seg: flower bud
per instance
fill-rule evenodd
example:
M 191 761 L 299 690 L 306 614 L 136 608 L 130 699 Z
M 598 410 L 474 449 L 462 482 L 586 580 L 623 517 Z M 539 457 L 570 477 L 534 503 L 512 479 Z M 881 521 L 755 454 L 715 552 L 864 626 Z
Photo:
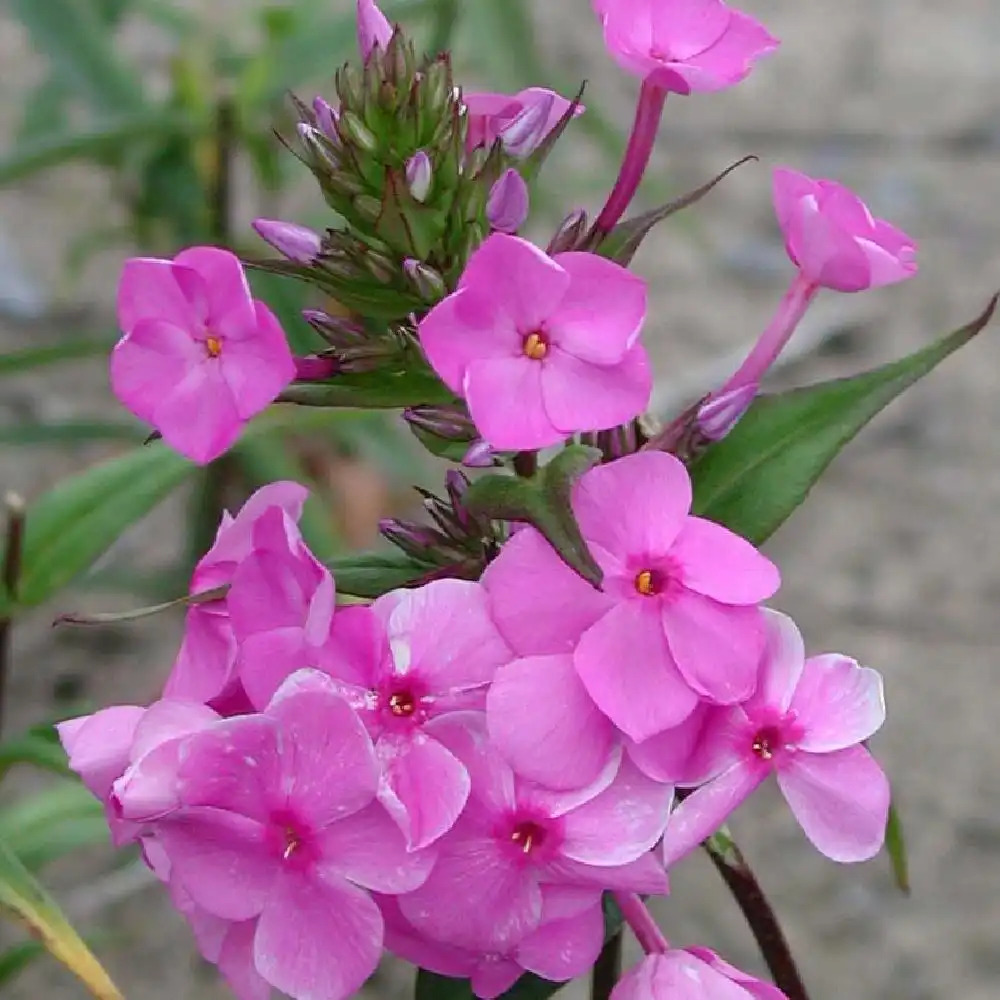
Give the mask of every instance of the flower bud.
M 309 159 L 309 165 L 314 168 L 321 168 L 337 170 L 340 166 L 323 134 L 314 126 L 304 121 L 297 124 L 297 131 Z
M 342 348 L 355 346 L 365 341 L 367 333 L 363 325 L 357 321 L 344 317 L 332 316 L 320 310 L 304 309 L 302 315 L 306 322 L 328 343 L 334 347 Z
M 313 263 L 321 248 L 321 239 L 318 233 L 306 227 L 278 220 L 256 219 L 251 224 L 259 236 L 291 261 L 306 265 Z
M 429 549 L 435 548 L 440 542 L 436 532 L 429 528 L 415 523 L 396 519 L 382 519 L 379 523 L 379 532 L 387 539 L 408 554 L 417 558 L 425 558 Z
M 508 233 L 515 233 L 524 223 L 529 213 L 529 193 L 527 185 L 518 171 L 509 167 L 493 186 L 490 192 L 486 208 L 487 218 L 493 230 Z
M 711 398 L 697 411 L 696 426 L 701 435 L 709 441 L 716 442 L 728 435 L 745 413 L 757 395 L 758 384 L 753 383 L 743 385 L 723 393 L 715 398 Z
M 376 45 L 385 51 L 393 34 L 392 26 L 384 14 L 373 0 L 357 0 L 357 33 L 359 50 L 363 60 L 367 61 Z
M 412 197 L 419 202 L 424 202 L 430 191 L 432 180 L 432 166 L 430 158 L 424 150 L 420 150 L 409 159 L 406 165 L 406 180 Z
M 431 267 L 413 258 L 408 258 L 404 261 L 403 268 L 404 272 L 422 298 L 429 303 L 436 303 L 447 294 L 447 288 L 441 275 Z
M 334 358 L 315 355 L 294 358 L 296 371 L 295 377 L 297 381 L 322 381 L 337 373 L 340 367 Z
M 338 145 L 340 141 L 336 126 L 340 113 L 335 109 L 322 97 L 318 96 L 314 98 L 312 107 L 315 115 L 318 128 L 322 135 L 334 145 Z
M 404 410 L 403 416 L 413 429 L 434 435 L 445 440 L 462 442 L 472 440 L 476 433 L 475 427 L 462 407 L 458 406 L 441 406 L 419 405 Z
M 346 136 L 352 143 L 366 153 L 375 153 L 378 148 L 378 141 L 376 137 L 368 128 L 357 115 L 350 111 L 343 111 L 339 117 L 339 130 L 342 136 Z
M 579 208 L 572 211 L 562 222 L 547 247 L 547 252 L 551 255 L 576 249 L 580 244 L 587 230 L 588 222 L 586 212 Z
M 526 103 L 522 111 L 508 124 L 499 130 L 499 136 L 507 153 L 513 156 L 522 157 L 528 156 L 542 141 L 549 130 L 548 123 L 555 99 L 554 93 L 540 93 L 532 100 Z
M 480 439 L 471 444 L 462 459 L 462 465 L 471 468 L 487 468 L 494 466 L 495 453 L 491 446 L 486 442 Z

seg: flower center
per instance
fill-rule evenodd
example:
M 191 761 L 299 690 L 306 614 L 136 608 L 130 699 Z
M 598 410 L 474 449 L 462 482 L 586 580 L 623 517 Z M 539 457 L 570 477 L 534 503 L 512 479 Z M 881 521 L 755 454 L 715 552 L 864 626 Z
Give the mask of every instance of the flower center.
M 205 345 L 206 351 L 209 357 L 216 358 L 220 356 L 222 351 L 222 343 L 220 339 L 214 335 L 210 335 L 206 338 Z
M 533 332 L 526 337 L 523 342 L 523 352 L 528 358 L 538 361 L 544 359 L 547 354 L 549 345 L 543 333 L 537 332 Z
M 302 843 L 298 832 L 289 826 L 284 829 L 285 847 L 282 856 L 285 861 L 289 860 Z
M 661 592 L 663 581 L 662 576 L 654 570 L 643 570 L 635 576 L 634 584 L 636 591 L 643 596 L 653 596 Z
M 416 699 L 410 691 L 399 691 L 393 693 L 390 697 L 388 701 L 389 710 L 394 716 L 402 718 L 410 717 L 415 713 L 417 705 Z
M 515 826 L 510 836 L 512 842 L 520 847 L 521 851 L 526 855 L 534 849 L 541 847 L 546 838 L 546 830 L 538 824 L 532 821 L 524 821 Z
M 771 761 L 774 756 L 784 745 L 781 732 L 778 728 L 769 726 L 761 729 L 755 735 L 751 747 L 753 753 L 760 759 L 764 761 Z

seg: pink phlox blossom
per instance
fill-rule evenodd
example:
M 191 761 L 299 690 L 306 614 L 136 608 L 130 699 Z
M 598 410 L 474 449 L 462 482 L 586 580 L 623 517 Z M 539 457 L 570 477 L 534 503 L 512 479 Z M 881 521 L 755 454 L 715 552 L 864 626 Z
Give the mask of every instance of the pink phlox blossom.
M 357 32 L 359 53 L 366 62 L 376 46 L 386 51 L 393 34 L 392 25 L 374 0 L 357 0 Z
M 112 352 L 110 370 L 113 392 L 131 412 L 157 429 L 169 445 L 196 463 L 205 464 L 225 452 L 235 441 L 246 421 L 267 407 L 295 377 L 294 360 L 279 323 L 267 306 L 253 298 L 240 262 L 230 251 L 212 247 L 191 247 L 170 260 L 133 258 L 125 262 L 118 290 L 118 319 L 123 335 Z
M 507 543 L 483 576 L 495 622 L 510 645 L 521 655 L 572 654 L 575 671 L 594 704 L 630 739 L 640 741 L 679 724 L 694 711 L 700 699 L 729 705 L 743 700 L 753 692 L 765 633 L 759 603 L 773 595 L 780 583 L 778 569 L 748 542 L 719 525 L 689 514 L 692 498 L 690 478 L 683 464 L 671 454 L 643 451 L 590 470 L 573 486 L 572 507 L 586 542 L 604 572 L 603 588 L 597 591 L 569 569 L 534 528 L 521 529 Z M 563 668 L 548 684 L 562 683 L 565 696 L 581 707 L 574 721 L 554 719 L 555 705 L 535 699 L 519 718 L 526 731 L 516 740 L 529 741 L 550 727 L 561 732 L 560 745 L 577 749 L 593 738 L 592 756 L 609 741 Z M 502 747 L 521 765 L 523 756 L 491 713 L 491 727 Z M 553 756 L 549 775 L 533 774 L 559 784 L 560 757 Z M 497 685 L 514 682 L 502 671 Z M 527 671 L 522 663 L 511 675 Z
M 491 1000 L 508 990 L 525 971 L 530 972 L 554 982 L 563 982 L 584 974 L 593 966 L 603 945 L 605 927 L 599 889 L 543 885 L 541 917 L 538 926 L 505 953 L 476 951 L 430 940 L 419 933 L 403 914 L 396 896 L 378 898 L 385 922 L 385 943 L 387 950 L 421 968 L 454 978 L 469 979 L 474 994 L 482 1000 Z
M 227 594 L 215 600 L 192 604 L 187 610 L 184 635 L 178 655 L 163 693 L 168 698 L 206 702 L 223 714 L 233 714 L 250 709 L 236 675 L 237 644 L 230 617 Z M 200 594 L 231 584 L 239 566 L 255 555 L 253 525 L 270 510 L 279 509 L 293 526 L 301 514 L 308 490 L 294 482 L 275 482 L 260 488 L 247 501 L 235 517 L 225 511 L 213 546 L 197 564 L 189 588 L 190 594 Z
M 740 971 L 729 965 L 708 949 L 693 948 L 689 949 L 670 949 L 666 952 L 648 955 L 622 977 L 611 993 L 612 1000 L 785 1000 L 785 994 L 772 985 Z
M 615 263 L 590 253 L 569 252 L 550 257 L 520 237 L 495 232 L 473 253 L 455 291 L 423 317 L 418 328 L 421 345 L 433 368 L 451 390 L 464 397 L 482 438 L 499 450 L 535 449 L 559 443 L 576 431 L 611 428 L 635 417 L 647 406 L 652 388 L 648 357 L 638 338 L 646 312 L 646 286 L 642 280 Z
M 514 657 L 489 617 L 486 596 L 478 583 L 449 579 L 430 583 L 418 589 L 389 592 L 368 607 L 345 607 L 335 614 L 330 641 L 317 659 L 318 667 L 335 679 L 336 689 L 358 711 L 374 741 L 381 768 L 379 799 L 401 827 L 412 850 L 428 845 L 452 827 L 469 795 L 469 777 L 464 764 L 435 737 L 436 721 L 458 711 L 483 710 L 488 686 L 498 667 Z M 260 641 L 263 652 L 245 672 L 246 687 L 255 704 L 264 704 L 287 674 L 304 663 L 305 657 L 291 655 L 263 636 Z
M 854 292 L 902 281 L 917 274 L 916 244 L 907 234 L 883 220 L 874 217 L 861 199 L 846 187 L 833 181 L 814 178 L 787 168 L 777 168 L 773 175 L 774 205 L 789 256 L 807 280 L 817 285 L 845 292 Z
M 485 730 L 455 715 L 440 720 L 436 735 L 465 763 L 472 780 L 468 803 L 454 827 L 436 843 L 440 857 L 426 882 L 415 891 L 398 897 L 403 916 L 425 937 L 472 951 L 507 955 L 539 927 L 543 915 L 543 885 L 596 890 L 617 888 L 646 893 L 666 893 L 668 880 L 650 850 L 657 842 L 666 823 L 673 789 L 645 777 L 630 761 L 617 758 L 590 787 L 571 793 L 549 791 L 518 778 L 488 741 Z
M 747 14 L 729 7 L 720 0 L 595 0 L 595 7 L 603 27 L 605 43 L 613 59 L 627 71 L 665 90 L 683 94 L 724 89 L 742 81 L 750 72 L 757 60 L 775 50 L 778 43 L 761 24 Z
M 702 721 L 699 734 L 681 734 L 679 749 L 668 731 L 630 750 L 630 756 L 646 773 L 661 780 L 699 785 L 674 809 L 663 840 L 664 859 L 668 867 L 717 830 L 730 814 L 772 773 L 805 834 L 818 850 L 835 861 L 856 862 L 872 858 L 883 845 L 890 795 L 888 780 L 863 743 L 879 729 L 886 715 L 880 674 L 836 653 L 805 658 L 802 637 L 791 620 L 778 612 L 766 611 L 768 643 L 761 661 L 759 687 L 754 696 L 737 707 L 713 709 Z
M 169 864 L 169 876 L 205 913 L 237 925 L 254 920 L 252 950 L 255 973 L 295 1000 L 342 1000 L 355 992 L 374 969 L 382 951 L 383 921 L 369 891 L 391 894 L 410 891 L 422 883 L 435 860 L 431 852 L 408 852 L 402 834 L 376 799 L 379 768 L 372 743 L 359 718 L 322 673 L 305 669 L 287 679 L 263 713 L 220 720 L 184 739 L 173 782 L 180 807 L 150 822 L 149 830 Z
M 570 109 L 573 103 L 552 90 L 532 86 L 514 95 L 485 92 L 465 93 L 462 99 L 468 114 L 466 146 L 470 151 L 481 146 L 489 147 L 500 137 L 507 152 L 516 156 L 527 156 L 543 141 Z M 579 105 L 573 114 L 580 115 L 585 109 Z

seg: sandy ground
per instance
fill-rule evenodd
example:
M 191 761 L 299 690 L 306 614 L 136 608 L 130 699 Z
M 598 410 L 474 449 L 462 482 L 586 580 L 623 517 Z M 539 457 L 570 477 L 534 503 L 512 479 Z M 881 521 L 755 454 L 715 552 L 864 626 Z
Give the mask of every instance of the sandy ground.
M 996 615 L 1000 583 L 995 512 L 1000 503 L 997 368 L 1000 358 L 995 327 L 880 418 L 841 458 L 811 498 L 768 547 L 785 575 L 778 605 L 797 618 L 813 651 L 842 650 L 885 672 L 890 720 L 873 745 L 891 773 L 908 824 L 914 891 L 907 899 L 894 890 L 885 859 L 849 869 L 824 861 L 809 847 L 775 794 L 762 794 L 737 815 L 734 828 L 779 909 L 816 1000 L 995 1000 L 1000 988 L 1000 744 L 997 734 Z M 846 180 L 921 242 L 921 276 L 906 286 L 824 302 L 824 321 L 845 329 L 832 348 L 780 375 L 788 385 L 849 373 L 904 353 L 975 315 L 1000 281 L 1000 7 L 978 0 L 842 0 L 838 3 L 752 0 L 746 3 L 784 42 L 781 52 L 732 93 L 671 102 L 654 169 L 684 189 L 749 151 L 763 162 L 743 169 L 698 210 L 696 229 L 670 225 L 651 239 L 637 262 L 655 291 L 650 337 L 665 392 L 715 357 L 742 344 L 762 327 L 789 277 L 771 219 L 767 168 L 779 162 Z M 171 660 L 179 622 L 163 618 L 125 632 L 51 633 L 48 608 L 18 630 L 9 724 L 40 717 L 69 683 L 100 703 L 148 697 Z M 67 236 L 107 212 L 107 191 L 88 173 L 70 170 L 0 194 L 0 230 L 27 272 L 63 304 L 106 316 L 117 260 L 106 254 L 74 288 L 59 279 L 58 250 Z M 100 952 L 130 1000 L 207 1000 L 224 995 L 195 961 L 186 930 L 155 888 L 106 911 Z M 751 940 L 707 863 L 695 858 L 674 872 L 674 894 L 661 908 L 667 933 L 679 942 L 710 944 L 738 963 L 757 967 Z M 538 7 L 539 40 L 561 72 L 591 78 L 591 98 L 627 121 L 635 87 L 605 62 L 586 0 L 552 0 Z M 0 419 L 110 410 L 101 374 L 67 370 L 3 386 Z M 97 447 L 67 454 L 0 451 L 0 485 L 32 493 L 106 451 Z M 117 557 L 156 565 L 177 529 L 180 507 L 170 503 L 122 545 Z M 38 71 L 9 22 L 0 21 L 0 58 L 25 72 L 5 75 L 0 126 L 7 132 L 20 87 Z M 12 1000 L 82 997 L 82 991 L 51 966 L 38 966 L 9 991 Z M 0 328 L 0 350 L 20 346 L 55 331 L 9 323 Z M 406 980 L 393 969 L 372 984 L 373 993 L 401 996 Z M 51 872 L 54 886 L 70 895 L 80 878 L 79 865 Z M 578 143 L 575 161 L 587 165 L 587 143 Z

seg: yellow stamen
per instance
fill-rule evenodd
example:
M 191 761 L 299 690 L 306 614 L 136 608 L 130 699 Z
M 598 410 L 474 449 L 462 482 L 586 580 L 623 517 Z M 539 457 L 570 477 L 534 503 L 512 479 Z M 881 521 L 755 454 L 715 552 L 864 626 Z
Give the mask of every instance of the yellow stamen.
M 638 592 L 645 596 L 651 596 L 654 592 L 654 580 L 652 572 L 648 570 L 643 570 L 635 577 L 635 587 Z
M 533 360 L 541 360 L 545 358 L 548 350 L 548 345 L 543 337 L 537 333 L 532 333 L 524 340 L 523 347 L 523 353 Z
M 389 700 L 389 707 L 391 712 L 398 717 L 406 717 L 414 714 L 416 708 L 416 704 L 412 696 L 407 693 L 394 693 Z
M 206 338 L 205 344 L 208 355 L 214 358 L 219 357 L 222 351 L 222 343 L 220 339 L 215 336 L 211 335 Z

